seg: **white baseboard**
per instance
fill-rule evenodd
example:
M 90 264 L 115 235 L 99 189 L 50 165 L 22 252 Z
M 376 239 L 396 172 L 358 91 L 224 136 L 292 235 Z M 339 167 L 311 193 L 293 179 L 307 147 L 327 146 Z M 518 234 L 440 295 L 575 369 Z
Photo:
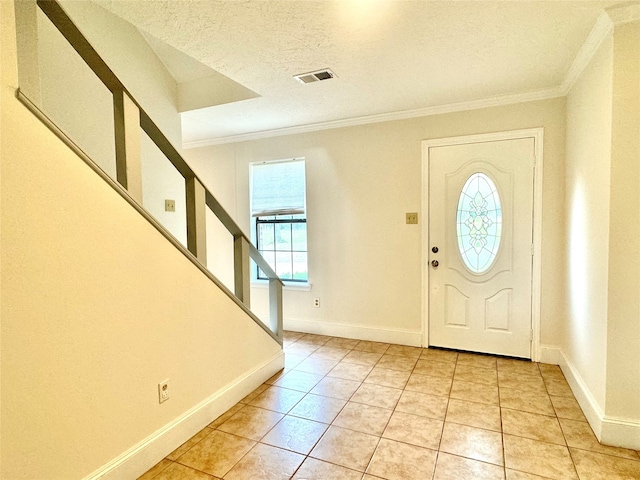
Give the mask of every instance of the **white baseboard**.
M 186 412 L 104 466 L 87 476 L 84 480 L 129 480 L 140 476 L 160 461 L 170 453 L 230 408 L 264 382 L 284 367 L 284 352 L 279 353 L 261 365 L 237 379 Z
M 619 447 L 640 450 L 640 421 L 631 419 L 627 419 L 605 416 L 602 422 L 602 427 L 600 441 L 604 444 Z
M 604 412 L 589 389 L 576 367 L 564 353 L 561 349 L 560 351 L 560 366 L 566 379 L 570 386 L 573 393 L 598 440 L 601 440 L 602 424 L 604 417 Z
M 591 393 L 577 369 L 560 348 L 556 346 L 540 345 L 540 362 L 560 366 L 576 398 L 596 436 L 601 443 L 612 446 L 640 450 L 640 419 L 628 419 L 605 416 L 603 411 Z
M 374 327 L 362 325 L 346 324 L 317 321 L 313 321 L 285 318 L 283 322 L 285 329 L 298 332 L 317 334 L 372 341 L 412 346 L 421 346 L 422 338 L 422 333 L 418 331 Z
M 560 348 L 556 346 L 546 345 L 541 344 L 539 348 L 540 357 L 538 362 L 542 363 L 556 365 L 560 365 L 562 360 L 562 352 Z

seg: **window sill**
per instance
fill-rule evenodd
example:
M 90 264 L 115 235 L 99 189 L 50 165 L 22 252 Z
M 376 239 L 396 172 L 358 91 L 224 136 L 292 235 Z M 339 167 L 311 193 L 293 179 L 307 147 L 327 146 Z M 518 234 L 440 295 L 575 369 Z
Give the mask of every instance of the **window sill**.
M 305 282 L 291 282 L 283 281 L 284 285 L 284 290 L 299 291 L 311 291 L 312 284 Z M 251 280 L 251 287 L 262 288 L 268 288 L 269 284 L 268 280 Z

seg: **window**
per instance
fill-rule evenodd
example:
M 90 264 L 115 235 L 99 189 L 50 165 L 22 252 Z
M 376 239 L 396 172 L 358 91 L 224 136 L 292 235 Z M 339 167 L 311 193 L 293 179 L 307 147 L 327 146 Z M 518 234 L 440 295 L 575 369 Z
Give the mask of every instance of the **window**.
M 457 235 L 459 251 L 466 266 L 470 271 L 476 274 L 481 274 L 489 270 L 496 258 L 500 245 L 502 230 L 502 213 L 500 197 L 493 181 L 485 173 L 477 172 L 470 176 L 463 187 L 460 195 L 457 210 Z
M 252 228 L 257 249 L 283 281 L 308 282 L 307 253 L 307 243 L 305 169 L 305 160 L 295 160 L 259 163 L 251 165 L 251 212 L 253 220 Z M 256 265 L 256 279 L 267 279 L 264 274 Z

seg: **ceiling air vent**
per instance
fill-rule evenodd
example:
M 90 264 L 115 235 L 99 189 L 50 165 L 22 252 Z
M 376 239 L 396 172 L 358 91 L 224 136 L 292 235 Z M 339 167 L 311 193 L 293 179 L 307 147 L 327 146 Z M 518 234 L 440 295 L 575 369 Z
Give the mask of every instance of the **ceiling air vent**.
M 329 69 L 325 69 L 317 71 L 296 75 L 293 77 L 301 83 L 306 84 L 319 81 L 328 80 L 337 76 Z

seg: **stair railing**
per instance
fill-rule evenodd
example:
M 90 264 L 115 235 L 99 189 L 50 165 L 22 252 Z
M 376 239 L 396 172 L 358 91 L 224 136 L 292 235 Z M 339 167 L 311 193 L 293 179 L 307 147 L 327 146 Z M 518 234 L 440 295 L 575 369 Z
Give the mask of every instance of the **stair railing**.
M 115 140 L 116 180 L 112 178 L 101 168 L 33 102 L 18 88 L 17 98 L 30 110 L 155 227 L 259 325 L 282 345 L 283 329 L 282 281 L 231 217 L 190 167 L 179 152 L 130 93 L 93 47 L 56 0 L 37 0 L 36 4 L 105 86 L 113 94 Z M 182 176 L 185 180 L 187 240 L 187 248 L 142 206 L 142 185 L 140 143 L 141 128 Z M 206 208 L 210 209 L 233 237 L 234 251 L 234 292 L 230 291 L 206 266 Z M 265 325 L 250 309 L 250 258 L 267 275 L 269 286 L 269 326 Z

